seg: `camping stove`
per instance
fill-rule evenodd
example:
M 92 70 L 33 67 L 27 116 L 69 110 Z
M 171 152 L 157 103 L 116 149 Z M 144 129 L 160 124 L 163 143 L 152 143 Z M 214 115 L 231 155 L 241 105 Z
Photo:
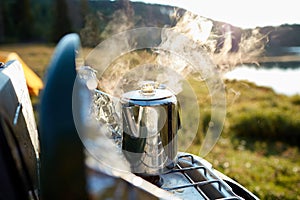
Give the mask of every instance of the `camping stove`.
M 112 135 L 121 135 L 122 140 L 120 148 L 124 155 L 130 166 L 131 172 L 118 175 L 133 185 L 149 193 L 155 197 L 164 197 L 161 199 L 172 199 L 177 196 L 180 199 L 244 199 L 233 191 L 231 187 L 222 179 L 226 176 L 217 171 L 213 170 L 211 165 L 205 160 L 197 156 L 190 154 L 177 152 L 177 132 L 180 126 L 179 106 L 175 95 L 164 87 L 153 82 L 145 82 L 139 90 L 135 90 L 124 93 L 120 99 L 122 128 L 117 134 L 112 131 Z M 100 97 L 105 94 L 96 91 L 97 100 L 102 99 L 110 100 L 106 97 Z M 108 110 L 114 113 L 113 105 L 107 102 L 101 105 L 109 106 Z M 256 199 L 246 192 L 248 199 Z M 141 177 L 138 185 L 135 181 L 137 177 Z M 115 142 L 119 143 L 119 137 L 111 137 L 118 138 Z M 165 198 L 166 193 L 171 196 Z M 117 123 L 108 122 L 108 125 Z M 113 127 L 112 130 L 120 130 Z
M 138 176 L 132 173 L 124 173 L 118 174 L 119 177 L 134 186 L 124 187 L 124 184 L 121 184 L 116 181 L 115 191 L 112 195 L 113 197 L 131 193 L 132 195 L 124 199 L 142 199 L 148 197 L 145 199 L 176 199 L 197 200 L 220 199 L 228 200 L 229 199 L 251 199 L 255 200 L 259 199 L 256 197 L 246 189 L 226 176 L 213 169 L 210 163 L 199 157 L 191 154 L 179 152 L 177 156 L 178 161 L 175 167 L 174 167 L 167 172 L 157 175 L 151 180 L 149 175 L 146 180 L 143 176 Z M 93 192 L 89 192 L 96 197 L 93 199 L 98 199 L 99 195 L 93 193 L 103 194 L 105 190 L 105 185 L 111 181 L 107 177 L 91 175 L 88 180 L 93 186 Z M 97 170 L 97 160 L 95 161 L 92 167 L 90 164 L 90 167 Z M 162 184 L 158 185 L 155 177 L 158 177 Z M 147 193 L 147 195 L 143 195 L 139 191 L 143 191 Z M 107 188 L 111 191 L 111 185 Z M 98 169 L 101 171 L 101 165 Z M 236 190 L 234 192 L 232 187 Z

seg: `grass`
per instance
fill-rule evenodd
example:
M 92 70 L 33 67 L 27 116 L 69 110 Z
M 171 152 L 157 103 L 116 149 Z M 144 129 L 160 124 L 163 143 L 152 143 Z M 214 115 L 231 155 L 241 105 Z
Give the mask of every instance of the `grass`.
M 51 46 L 39 44 L 15 44 L 11 45 L 1 45 L 0 47 L 0 51 L 15 52 L 21 57 L 24 61 L 39 77 L 43 78 L 45 74 L 46 70 L 47 67 L 50 61 L 52 55 L 54 51 L 54 46 Z
M 213 150 L 206 158 L 217 169 L 236 180 L 262 199 L 300 199 L 300 193 L 298 189 L 300 186 L 300 156 L 299 152 L 300 140 L 300 111 L 299 100 L 300 96 L 294 96 L 290 97 L 276 94 L 271 88 L 259 87 L 251 83 L 239 81 L 226 81 L 227 103 L 227 115 L 225 124 L 221 138 Z M 196 144 L 189 149 L 192 153 L 198 153 L 200 144 Z
M 55 45 L 51 45 L 37 44 L 33 43 L 33 44 L 28 43 L 30 44 L 12 44 L 0 45 L 0 51 L 12 52 L 16 52 L 25 62 L 39 77 L 43 79 L 47 70 L 47 68 L 50 62 L 55 49 Z M 91 49 L 88 49 L 84 48 L 82 52 L 84 56 L 88 54 L 90 50 Z
M 271 88 L 259 87 L 251 83 L 238 81 L 226 81 L 227 109 L 227 115 L 222 134 L 219 140 L 210 154 L 205 157 L 217 169 L 240 183 L 252 192 L 262 199 L 300 199 L 300 155 L 299 151 L 300 117 L 300 96 L 295 96 L 289 97 L 277 94 Z M 26 63 L 43 79 L 48 65 L 54 50 L 54 46 L 49 46 L 37 44 L 29 45 L 4 45 L 0 46 L 0 50 L 17 52 Z M 202 106 L 200 109 L 202 119 L 198 133 L 198 138 L 194 140 L 192 145 L 186 150 L 192 153 L 198 154 L 203 136 L 202 132 L 205 130 L 209 120 L 209 103 L 206 106 L 205 102 L 209 102 L 209 97 L 207 90 L 203 86 L 195 88 L 198 94 L 198 101 Z M 35 106 L 38 104 L 38 98 L 33 98 Z M 292 139 L 291 131 L 299 139 Z M 190 85 L 195 86 L 195 84 L 192 80 Z M 190 108 L 189 113 L 193 113 L 193 109 Z M 89 51 L 85 50 L 85 55 Z
M 230 105 L 228 112 L 228 117 L 231 122 L 231 125 L 228 131 L 234 132 L 235 135 L 244 136 L 250 136 L 256 138 L 264 139 L 270 141 L 280 140 L 290 144 L 300 146 L 300 111 L 299 100 L 300 96 L 296 95 L 291 97 L 275 94 L 274 91 L 268 88 L 254 86 L 254 84 L 245 82 L 227 81 L 226 85 L 229 90 L 240 91 L 239 97 L 228 96 L 229 103 L 234 97 L 236 101 Z

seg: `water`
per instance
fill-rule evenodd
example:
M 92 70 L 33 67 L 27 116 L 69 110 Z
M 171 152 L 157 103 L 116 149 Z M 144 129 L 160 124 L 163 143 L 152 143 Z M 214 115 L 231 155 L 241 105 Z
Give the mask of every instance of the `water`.
M 229 72 L 224 75 L 224 78 L 229 79 L 244 80 L 256 83 L 256 85 L 269 87 L 273 88 L 274 91 L 281 94 L 290 95 L 300 94 L 300 62 L 297 67 L 291 68 L 287 67 L 288 63 L 281 63 L 275 65 L 277 66 L 272 68 L 263 65 L 256 67 L 253 65 L 242 65 Z

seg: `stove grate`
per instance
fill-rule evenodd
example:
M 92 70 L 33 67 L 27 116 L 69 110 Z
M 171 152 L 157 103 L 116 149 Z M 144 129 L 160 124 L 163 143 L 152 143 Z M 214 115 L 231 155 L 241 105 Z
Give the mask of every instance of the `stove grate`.
M 188 179 L 188 183 L 183 183 L 176 185 L 168 184 L 162 186 L 162 189 L 172 192 L 181 191 L 186 188 L 193 188 L 199 192 L 204 199 L 243 199 L 234 193 L 229 185 L 226 183 L 218 176 L 213 172 L 212 167 L 203 160 L 195 158 L 192 154 L 180 154 L 178 157 L 178 163 L 174 169 L 167 173 L 163 175 L 165 179 L 171 179 L 172 174 L 174 176 L 180 174 L 184 175 L 185 178 Z

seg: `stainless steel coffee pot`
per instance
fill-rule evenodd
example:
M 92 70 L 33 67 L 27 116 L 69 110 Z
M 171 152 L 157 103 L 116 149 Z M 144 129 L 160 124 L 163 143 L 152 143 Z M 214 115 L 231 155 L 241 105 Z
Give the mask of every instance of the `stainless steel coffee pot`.
M 140 89 L 128 92 L 122 95 L 121 101 L 122 109 L 123 130 L 122 141 L 122 149 L 125 156 L 130 163 L 132 172 L 139 174 L 155 175 L 167 172 L 177 164 L 177 132 L 180 126 L 179 111 L 178 103 L 175 95 L 163 86 L 150 81 L 143 83 Z

